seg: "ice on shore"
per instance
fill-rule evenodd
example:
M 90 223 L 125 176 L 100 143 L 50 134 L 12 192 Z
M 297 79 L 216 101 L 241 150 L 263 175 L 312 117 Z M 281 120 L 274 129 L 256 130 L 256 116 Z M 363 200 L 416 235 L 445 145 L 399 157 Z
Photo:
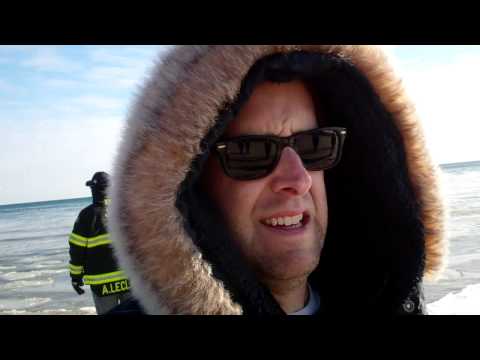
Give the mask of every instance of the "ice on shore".
M 480 284 L 474 284 L 466 287 L 461 291 L 457 293 L 450 293 L 444 297 L 437 301 L 427 305 L 427 310 L 429 315 L 480 315 Z

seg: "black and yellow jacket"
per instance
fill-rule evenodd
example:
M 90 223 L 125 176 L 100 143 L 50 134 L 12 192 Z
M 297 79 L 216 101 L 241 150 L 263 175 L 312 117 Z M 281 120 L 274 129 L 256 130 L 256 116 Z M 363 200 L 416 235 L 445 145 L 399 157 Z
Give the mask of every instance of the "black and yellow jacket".
M 73 280 L 83 280 L 86 285 L 90 285 L 93 292 L 99 296 L 106 296 L 125 292 L 129 290 L 129 282 L 124 272 L 120 270 L 113 254 L 113 250 L 111 245 L 112 241 L 106 227 L 106 206 L 102 204 L 98 204 L 94 203 L 82 210 L 79 215 L 76 221 L 72 232 L 69 238 L 70 256 L 70 275 Z
M 324 174 L 329 208 L 328 231 L 318 267 L 309 278 L 309 283 L 319 291 L 323 312 L 337 314 L 425 314 L 422 285 L 424 279 L 433 279 L 441 273 L 446 255 L 445 211 L 438 180 L 439 169 L 432 161 L 427 150 L 420 120 L 399 76 L 380 47 L 369 46 L 318 45 L 209 45 L 173 47 L 157 62 L 131 109 L 116 160 L 111 191 L 110 230 L 115 238 L 115 251 L 131 282 L 133 295 L 146 314 L 242 314 L 247 315 L 284 314 L 269 291 L 257 279 L 235 248 L 226 230 L 214 217 L 207 200 L 197 190 L 196 183 L 214 144 L 221 136 L 233 116 L 231 112 L 254 65 L 271 57 L 283 57 L 304 54 L 329 61 L 329 70 L 325 73 L 319 70 L 317 78 L 325 85 L 322 95 L 332 113 L 330 125 L 348 128 L 341 164 Z

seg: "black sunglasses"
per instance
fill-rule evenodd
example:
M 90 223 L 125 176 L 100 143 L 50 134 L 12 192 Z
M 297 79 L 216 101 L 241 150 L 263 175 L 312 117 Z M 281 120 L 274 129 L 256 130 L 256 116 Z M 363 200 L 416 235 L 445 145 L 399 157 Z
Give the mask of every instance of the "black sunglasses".
M 298 133 L 288 137 L 283 137 L 256 135 L 245 136 L 227 139 L 214 144 L 224 171 L 226 175 L 237 180 L 253 180 L 267 176 L 274 170 L 278 163 L 283 149 L 288 146 L 293 148 L 301 158 L 306 169 L 310 171 L 326 170 L 337 165 L 340 160 L 344 141 L 346 136 L 346 129 L 338 127 L 325 127 Z

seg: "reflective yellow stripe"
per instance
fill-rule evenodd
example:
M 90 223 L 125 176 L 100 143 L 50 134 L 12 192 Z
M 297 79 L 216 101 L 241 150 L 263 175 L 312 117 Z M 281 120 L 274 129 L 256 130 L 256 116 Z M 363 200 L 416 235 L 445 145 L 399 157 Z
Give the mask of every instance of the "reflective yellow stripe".
M 70 273 L 74 275 L 78 275 L 82 274 L 84 269 L 83 266 L 78 266 L 70 264 L 69 269 L 70 269 Z
M 94 281 L 92 280 L 88 280 L 85 276 L 84 281 L 84 283 L 87 285 L 98 285 L 113 282 L 124 280 L 128 280 L 126 279 L 128 278 L 124 277 L 110 278 L 102 280 L 98 280 Z
M 95 275 L 89 275 L 87 276 L 93 280 L 97 280 L 99 279 L 113 277 L 124 276 L 124 272 L 122 271 L 118 271 L 114 272 Z
M 71 233 L 70 235 L 69 242 L 73 244 L 78 246 L 85 247 L 87 246 L 87 238 L 80 236 L 74 233 Z
M 82 242 L 87 240 L 87 238 L 79 235 L 75 233 L 72 232 L 70 235 L 70 238 L 74 240 L 76 240 Z
M 86 243 L 76 241 L 72 239 L 71 240 L 70 238 L 69 243 L 72 244 L 82 247 L 87 247 Z
M 87 247 L 90 248 L 91 248 L 102 245 L 109 244 L 111 243 L 111 241 L 108 234 L 103 235 L 99 236 L 89 239 L 88 240 Z
M 111 244 L 111 241 L 104 241 L 102 242 L 101 242 L 93 244 L 88 244 L 88 246 L 86 247 L 91 248 L 96 247 L 102 245 Z
M 75 245 L 82 247 L 92 248 L 95 247 L 102 245 L 110 244 L 112 242 L 109 238 L 109 234 L 105 234 L 91 238 L 86 238 L 78 235 L 74 233 L 71 233 L 69 240 L 69 242 Z
M 94 237 L 86 239 L 89 241 L 95 241 L 103 239 L 107 239 L 109 238 L 109 234 L 104 234 L 102 235 L 101 235 Z
M 117 271 L 117 272 L 95 275 L 86 275 L 84 278 L 86 284 L 101 284 L 109 282 L 118 281 L 127 279 L 123 271 Z

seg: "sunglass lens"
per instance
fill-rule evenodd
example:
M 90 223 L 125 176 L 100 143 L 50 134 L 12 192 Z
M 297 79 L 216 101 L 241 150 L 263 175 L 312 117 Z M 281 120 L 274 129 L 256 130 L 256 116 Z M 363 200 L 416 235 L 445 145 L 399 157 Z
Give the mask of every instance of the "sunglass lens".
M 275 163 L 277 151 L 277 146 L 273 141 L 265 140 L 246 139 L 244 140 L 236 140 L 227 143 L 227 148 L 225 160 L 228 171 L 231 176 L 237 179 L 242 179 L 246 180 L 259 178 L 267 175 L 271 170 Z
M 321 170 L 329 168 L 335 163 L 337 156 L 337 139 L 335 133 L 323 132 L 316 132 L 314 133 L 298 135 L 295 139 L 295 148 L 302 160 L 305 166 L 309 170 Z

